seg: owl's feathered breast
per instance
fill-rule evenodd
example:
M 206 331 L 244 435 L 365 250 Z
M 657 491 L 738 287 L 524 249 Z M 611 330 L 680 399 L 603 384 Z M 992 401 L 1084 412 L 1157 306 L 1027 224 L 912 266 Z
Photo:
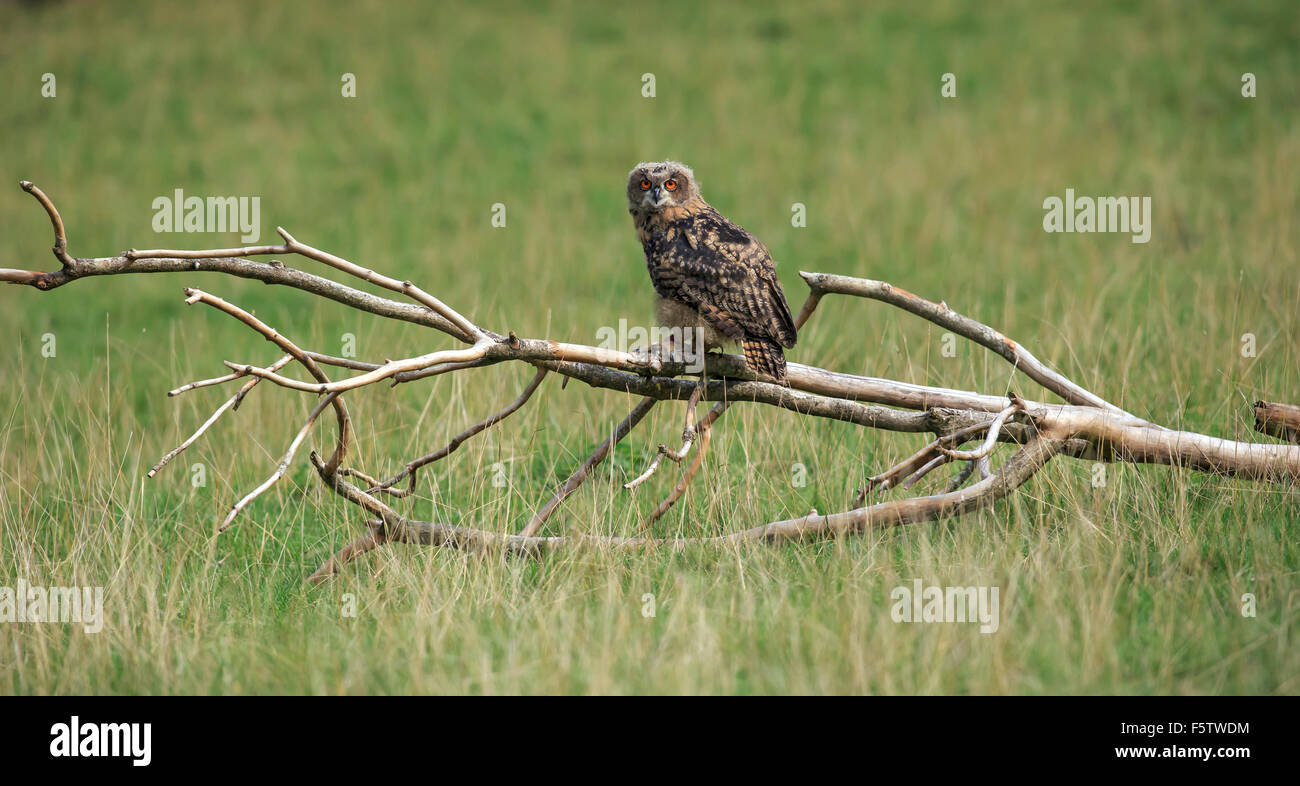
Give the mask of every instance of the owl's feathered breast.
M 637 228 L 653 285 L 660 296 L 693 307 L 707 323 L 728 337 L 739 340 L 749 337 L 770 339 L 787 348 L 794 347 L 796 330 L 770 255 L 762 243 L 700 199 L 697 203 L 670 208 L 662 213 L 637 217 Z

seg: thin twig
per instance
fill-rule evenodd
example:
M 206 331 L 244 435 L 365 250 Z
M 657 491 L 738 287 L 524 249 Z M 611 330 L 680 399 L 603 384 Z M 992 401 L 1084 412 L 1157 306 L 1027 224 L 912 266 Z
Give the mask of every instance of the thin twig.
M 547 369 L 539 368 L 533 378 L 516 399 L 501 410 L 467 429 L 456 436 L 444 447 L 410 462 L 398 473 L 386 481 L 380 482 L 354 471 L 346 469 L 342 473 L 356 475 L 366 481 L 370 486 L 366 493 L 384 492 L 396 497 L 404 497 L 414 492 L 418 470 L 427 465 L 443 459 L 459 448 L 464 442 L 505 419 L 526 404 L 548 373 Z M 409 478 L 408 486 L 404 489 L 391 488 L 401 481 L 404 477 Z
M 251 502 L 277 482 L 287 471 L 299 447 L 309 433 L 311 427 L 321 412 L 338 398 L 338 393 L 330 393 L 318 402 L 293 440 L 285 454 L 270 477 L 248 494 L 233 505 L 217 531 L 218 534 L 225 532 L 242 510 Z
M 158 461 L 147 474 L 149 478 L 153 477 L 174 458 L 198 440 L 206 431 L 215 422 L 228 410 L 237 409 L 244 397 L 261 379 L 252 377 L 238 391 L 225 402 L 188 438 Z M 278 368 L 292 361 L 292 355 L 285 355 L 271 367 Z M 169 392 L 169 396 L 175 395 L 189 386 Z
M 205 303 L 241 321 L 289 354 L 307 369 L 310 374 L 322 384 L 327 386 L 331 381 L 320 368 L 318 364 L 290 340 L 246 311 L 218 297 L 194 288 L 186 288 L 186 304 Z M 332 394 L 328 399 L 335 411 L 338 424 L 338 435 L 335 449 L 328 463 L 330 473 L 336 471 L 344 456 L 351 440 L 351 420 L 342 398 Z
M 574 493 L 590 474 L 593 469 L 606 458 L 612 448 L 628 434 L 645 416 L 656 403 L 657 399 L 646 397 L 640 400 L 627 416 L 597 448 L 579 468 L 574 471 L 552 498 L 536 512 L 520 533 L 524 537 L 533 536 L 559 507 L 567 497 Z
M 697 431 L 695 420 L 696 407 L 704 390 L 704 383 L 701 379 L 701 385 L 697 387 L 687 402 L 685 410 L 685 425 L 683 430 L 681 447 L 675 451 L 671 450 L 661 443 L 658 447 L 654 458 L 648 467 L 643 473 L 624 485 L 624 489 L 632 490 L 645 481 L 655 473 L 662 458 L 666 457 L 679 465 L 689 452 L 696 439 Z
M 641 529 L 647 528 L 655 521 L 665 514 L 685 493 L 690 483 L 701 468 L 710 440 L 711 428 L 703 425 L 699 429 L 699 445 L 691 464 L 681 477 L 671 493 L 641 522 Z
M 932 471 L 952 460 L 949 456 L 941 454 L 930 459 L 930 461 L 906 478 L 899 486 L 904 489 L 909 489 Z

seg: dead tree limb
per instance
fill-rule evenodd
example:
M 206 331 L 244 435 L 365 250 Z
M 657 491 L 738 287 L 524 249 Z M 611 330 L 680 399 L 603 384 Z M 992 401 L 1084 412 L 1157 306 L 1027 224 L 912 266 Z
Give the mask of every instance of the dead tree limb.
M 1260 432 L 1293 443 L 1300 443 L 1300 406 L 1259 401 L 1254 404 L 1255 424 L 1255 429 Z
M 652 397 L 646 397 L 641 399 L 626 417 L 596 449 L 578 469 L 574 471 L 552 498 L 536 512 L 520 533 L 524 537 L 533 536 L 568 497 L 573 494 L 591 473 L 596 466 L 602 462 L 616 444 L 636 427 L 658 400 Z
M 788 387 L 756 379 L 737 355 L 709 355 L 700 379 L 683 378 L 684 363 L 649 352 L 631 352 L 496 333 L 479 325 L 425 289 L 308 246 L 280 228 L 283 244 L 209 250 L 130 250 L 116 257 L 81 258 L 70 255 L 63 220 L 50 198 L 26 180 L 20 185 L 45 209 L 55 235 L 56 271 L 0 268 L 0 280 L 48 291 L 84 278 L 127 274 L 216 272 L 296 289 L 379 317 L 421 325 L 449 337 L 458 347 L 380 362 L 338 358 L 307 350 L 238 306 L 201 290 L 186 288 L 186 303 L 204 303 L 240 321 L 277 347 L 277 359 L 266 365 L 227 359 L 227 373 L 174 388 L 169 395 L 243 380 L 240 388 L 182 444 L 158 461 L 150 477 L 196 440 L 262 382 L 320 397 L 269 479 L 232 506 L 219 531 L 284 474 L 320 414 L 329 407 L 336 413 L 336 446 L 327 460 L 312 450 L 309 460 L 328 489 L 367 514 L 367 532 L 330 558 L 310 579 L 320 581 L 358 556 L 388 542 L 418 543 L 532 556 L 575 547 L 646 548 L 777 543 L 801 538 L 834 536 L 961 515 L 989 506 L 1023 484 L 1052 457 L 1176 465 L 1206 472 L 1293 484 L 1300 480 L 1300 445 L 1251 443 L 1168 429 L 1137 417 L 1065 377 L 1003 334 L 947 307 L 881 282 L 823 273 L 801 273 L 811 290 L 796 322 L 802 327 L 828 293 L 869 298 L 900 308 L 988 348 L 1067 403 L 1060 404 L 847 374 L 792 362 L 787 365 Z M 886 431 L 932 434 L 935 438 L 903 462 L 871 478 L 850 510 L 777 521 L 726 535 L 664 538 L 573 533 L 546 537 L 537 533 L 659 400 L 687 401 L 688 420 L 681 449 L 659 451 L 680 463 L 698 440 L 691 463 L 672 492 L 644 523 L 653 521 L 681 497 L 703 461 L 711 426 L 735 402 L 750 402 Z M 499 529 L 415 521 L 378 498 L 379 493 L 398 499 L 415 492 L 417 472 L 526 405 L 549 372 L 640 399 L 628 414 L 515 536 Z M 461 433 L 445 446 L 406 463 L 402 471 L 382 483 L 359 468 L 343 467 L 354 428 L 343 397 L 382 382 L 394 385 L 508 362 L 524 363 L 535 369 L 533 380 L 512 403 Z M 937 468 L 957 460 L 966 464 L 942 493 L 866 503 L 866 492 L 913 486 Z M 1256 405 L 1256 427 L 1264 433 L 1295 442 L 1300 431 L 1300 407 L 1262 402 Z M 291 255 L 325 265 L 406 298 L 388 299 L 287 266 L 278 258 Z M 1015 453 L 995 470 L 991 460 L 998 444 L 1016 444 Z M 336 380 L 325 374 L 322 365 L 357 373 Z M 694 408 L 702 400 L 716 403 L 697 423 Z M 306 372 L 310 380 L 284 373 L 292 364 Z M 654 464 L 631 487 L 653 475 Z
M 1125 411 L 1076 384 L 1040 361 L 1021 345 L 988 326 L 955 312 L 945 302 L 935 303 L 885 282 L 860 279 L 840 275 L 800 272 L 812 291 L 819 294 L 838 293 L 873 299 L 901 308 L 992 350 L 1039 384 L 1073 404 L 1096 407 L 1127 415 Z
M 450 547 L 473 552 L 499 552 L 512 555 L 533 557 L 579 548 L 620 550 L 656 548 L 679 550 L 694 546 L 738 546 L 748 543 L 776 544 L 793 541 L 858 534 L 874 528 L 885 528 L 955 517 L 989 506 L 1023 484 L 1061 449 L 1065 441 L 1044 434 L 1031 439 L 989 477 L 967 488 L 935 495 L 892 500 L 829 515 L 814 513 L 802 517 L 777 521 L 726 535 L 673 537 L 603 536 L 580 534 L 544 537 L 517 535 L 459 525 L 403 519 L 393 522 L 375 518 L 369 524 L 369 531 L 334 555 L 308 581 L 314 584 L 338 571 L 348 560 L 385 542 L 395 542 Z M 354 486 L 342 492 L 346 495 L 359 492 Z
M 355 469 L 347 468 L 342 470 L 343 474 L 357 476 L 369 483 L 368 493 L 384 492 L 396 497 L 403 497 L 414 493 L 418 470 L 423 467 L 447 457 L 469 439 L 503 420 L 526 404 L 548 374 L 548 370 L 543 367 L 538 369 L 534 377 L 514 401 L 501 410 L 457 435 L 447 445 L 440 449 L 407 463 L 401 471 L 387 480 L 380 482 Z M 406 489 L 392 489 L 405 477 L 408 481 Z

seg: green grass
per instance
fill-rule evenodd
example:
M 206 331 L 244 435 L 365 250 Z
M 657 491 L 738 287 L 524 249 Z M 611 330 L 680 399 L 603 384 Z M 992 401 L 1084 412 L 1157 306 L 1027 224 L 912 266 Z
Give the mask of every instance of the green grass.
M 236 246 L 236 235 L 154 235 L 151 200 L 172 193 L 260 196 L 264 243 L 281 224 L 303 241 L 422 285 L 488 328 L 591 344 L 599 326 L 650 320 L 649 283 L 623 200 L 624 177 L 636 161 L 674 157 L 694 166 L 707 198 L 769 245 L 790 300 L 803 300 L 800 268 L 885 279 L 996 326 L 1088 388 L 1162 424 L 1253 441 L 1247 404 L 1259 398 L 1300 403 L 1300 179 L 1300 20 L 1287 3 L 1006 3 L 976 11 L 959 4 L 742 4 L 674 2 L 599 10 L 565 2 L 399 10 L 384 4 L 131 4 L 70 2 L 0 8 L 0 177 L 0 266 L 51 268 L 49 223 L 15 181 L 31 178 L 60 204 L 74 255 L 110 255 L 127 248 Z M 1090 464 L 1057 459 L 1010 500 L 976 516 L 831 542 L 668 554 L 575 553 L 535 563 L 400 546 L 365 556 L 324 587 L 304 589 L 302 579 L 364 526 L 360 516 L 321 488 L 303 459 L 221 539 L 210 534 L 229 504 L 268 475 L 313 401 L 266 385 L 155 480 L 143 478 L 154 461 L 192 431 L 228 393 L 211 388 L 168 400 L 166 389 L 222 372 L 221 359 L 271 362 L 272 348 L 226 316 L 182 304 L 181 287 L 196 285 L 250 309 L 301 344 L 336 354 L 350 332 L 362 358 L 397 357 L 451 345 L 447 338 L 407 325 L 384 324 L 297 292 L 201 273 L 84 280 L 50 293 L 6 287 L 0 301 L 0 583 L 103 585 L 108 623 L 94 636 L 75 626 L 0 624 L 0 693 L 1297 693 L 1297 489 L 1175 470 L 1112 464 L 1105 488 L 1093 489 Z M 716 534 L 806 512 L 843 509 L 862 478 L 913 452 L 921 441 L 748 405 L 720 421 L 703 476 L 656 531 Z M 632 404 L 626 396 L 549 379 L 526 409 L 424 473 L 412 515 L 514 532 Z M 1050 397 L 977 346 L 941 356 L 941 330 L 882 304 L 831 297 L 802 334 L 792 359 L 826 368 L 967 389 Z M 443 442 L 515 396 L 529 370 L 502 366 L 349 397 L 361 434 L 354 464 L 379 472 Z M 548 525 L 548 532 L 629 532 L 675 481 L 669 470 L 629 495 L 619 486 L 680 430 L 680 407 L 660 406 Z M 893 623 L 889 592 L 917 577 L 929 584 L 1000 586 L 1001 629 Z M 1151 195 L 1153 238 L 1043 233 L 1041 201 L 1069 187 L 1088 195 Z M 958 75 L 958 98 L 939 98 L 942 73 Z M 342 73 L 357 74 L 358 98 L 340 97 Z M 1257 74 L 1258 99 L 1240 97 L 1245 71 Z M 791 203 L 807 204 L 808 227 L 791 227 Z M 494 202 L 507 204 L 507 229 L 489 226 Z M 57 98 L 40 97 L 43 73 L 57 75 Z M 641 97 L 642 73 L 656 74 L 657 98 Z M 1258 596 L 1258 616 L 1241 616 L 1242 594 Z M 794 462 L 810 469 L 806 487 L 790 485 Z M 1242 334 L 1257 336 L 1257 357 L 1241 357 Z M 495 463 L 508 467 L 509 487 L 491 485 Z M 206 466 L 207 486 L 191 487 L 192 464 Z M 41 357 L 45 333 L 57 338 L 57 357 Z M 655 595 L 656 616 L 642 617 L 643 594 Z M 346 593 L 356 598 L 356 618 L 341 616 Z M 327 448 L 328 423 L 309 442 Z

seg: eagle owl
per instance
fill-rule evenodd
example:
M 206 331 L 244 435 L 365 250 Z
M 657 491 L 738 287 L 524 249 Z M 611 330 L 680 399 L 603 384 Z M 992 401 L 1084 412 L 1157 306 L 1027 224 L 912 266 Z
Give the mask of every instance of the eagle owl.
M 767 249 L 745 230 L 728 220 L 702 198 L 692 169 L 678 162 L 641 163 L 630 172 L 627 188 L 629 207 L 657 296 L 656 311 L 661 326 L 686 332 L 702 329 L 706 349 L 718 348 L 728 341 L 740 343 L 748 367 L 756 373 L 785 383 L 786 363 L 783 350 L 796 344 L 796 328 Z

